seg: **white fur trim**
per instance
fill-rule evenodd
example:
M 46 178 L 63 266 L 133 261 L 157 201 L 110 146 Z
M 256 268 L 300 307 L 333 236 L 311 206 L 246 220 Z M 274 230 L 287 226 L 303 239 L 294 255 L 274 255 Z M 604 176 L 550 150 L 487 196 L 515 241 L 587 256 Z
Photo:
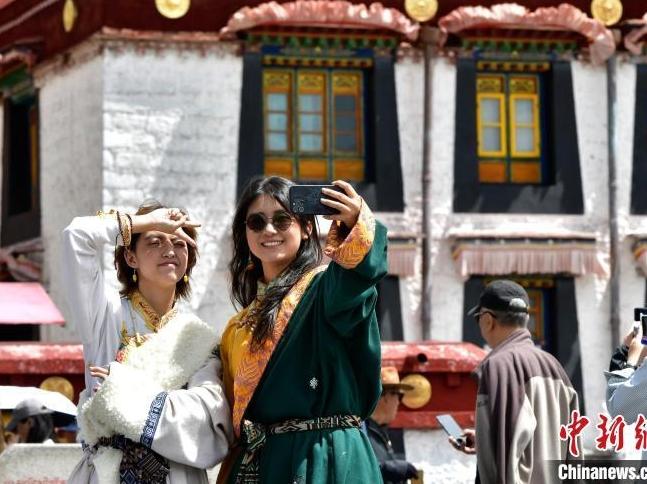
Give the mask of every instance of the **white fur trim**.
M 79 405 L 79 412 L 78 416 L 82 438 L 90 445 L 95 444 L 99 437 L 108 437 L 115 434 L 121 434 L 138 443 L 152 403 L 159 392 L 179 389 L 188 382 L 191 376 L 205 363 L 217 341 L 215 331 L 192 314 L 177 315 L 141 346 L 130 350 L 127 361 L 122 364 L 112 362 L 109 375 L 94 396 Z
M 93 464 L 99 484 L 119 484 L 120 480 L 119 470 L 123 454 L 120 450 L 108 447 L 100 447 L 93 459 Z
M 126 364 L 127 366 L 145 371 L 149 377 L 158 383 L 166 390 L 178 389 L 188 382 L 190 377 L 204 364 L 217 342 L 216 332 L 205 323 L 191 314 L 185 314 L 177 316 L 167 323 L 156 335 L 152 337 L 143 345 L 130 350 Z
M 86 416 L 92 419 L 93 423 L 101 425 L 117 434 L 121 434 L 138 443 L 152 403 L 156 395 L 163 390 L 158 384 L 150 379 L 146 373 L 118 363 L 111 363 L 110 368 L 110 374 L 93 397 L 90 407 L 87 412 Z

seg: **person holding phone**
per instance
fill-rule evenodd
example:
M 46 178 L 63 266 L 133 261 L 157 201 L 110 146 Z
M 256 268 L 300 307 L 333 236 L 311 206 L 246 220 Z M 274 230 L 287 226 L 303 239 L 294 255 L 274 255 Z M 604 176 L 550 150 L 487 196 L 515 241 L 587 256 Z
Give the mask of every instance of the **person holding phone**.
M 640 415 L 647 415 L 647 405 L 645 405 L 644 395 L 647 390 L 647 366 L 643 363 L 647 353 L 647 345 L 641 342 L 643 336 L 641 325 L 638 326 L 624 337 L 623 345 L 613 354 L 610 364 L 610 370 L 604 373 L 607 380 L 606 403 L 609 414 L 614 417 L 622 415 L 627 424 L 634 424 Z M 647 452 L 643 451 L 642 460 L 647 462 Z
M 566 441 L 559 439 L 560 426 L 568 424 L 572 412 L 579 409 L 578 396 L 561 364 L 550 354 L 535 345 L 527 328 L 529 317 L 529 298 L 524 288 L 512 280 L 495 280 L 487 285 L 480 295 L 478 304 L 469 311 L 474 318 L 485 341 L 492 349 L 477 369 L 478 383 L 475 429 L 466 429 L 461 443 L 450 437 L 451 445 L 467 454 L 477 454 L 477 482 L 484 484 L 516 484 L 558 482 L 549 461 L 565 461 L 577 459 L 569 453 Z
M 295 214 L 290 209 L 289 190 L 293 183 L 281 176 L 253 179 L 242 192 L 232 223 L 233 255 L 230 265 L 232 299 L 243 309 L 230 320 L 223 333 L 220 352 L 224 367 L 225 390 L 231 405 L 236 442 L 220 471 L 219 482 L 236 483 L 348 483 L 381 482 L 380 470 L 366 434 L 360 430 L 361 423 L 371 414 L 381 393 L 380 375 L 381 357 L 380 339 L 375 310 L 377 296 L 376 285 L 386 273 L 386 228 L 375 220 L 368 206 L 348 182 L 334 181 L 343 192 L 323 188 L 321 203 L 338 211 L 325 217 L 332 221 L 324 251 L 331 261 L 327 266 L 322 265 L 322 251 L 314 215 Z
M 80 397 L 78 419 L 84 453 L 67 482 L 82 484 L 101 482 L 126 482 L 207 483 L 206 469 L 212 467 L 225 457 L 232 436 L 231 417 L 220 378 L 221 363 L 214 353 L 218 339 L 212 328 L 190 312 L 178 307 L 178 300 L 187 297 L 191 292 L 190 276 L 197 259 L 196 228 L 199 224 L 190 220 L 183 210 L 165 207 L 157 202 L 144 203 L 133 215 L 121 212 L 100 213 L 96 216 L 76 217 L 63 232 L 63 259 L 62 264 L 71 322 L 82 342 L 86 365 L 85 388 Z M 103 246 L 115 244 L 114 262 L 120 289 L 113 289 L 105 284 L 102 266 Z
M 641 343 L 642 331 L 640 325 L 634 325 L 631 331 L 626 334 L 621 343 L 613 352 L 609 365 L 609 372 L 620 370 L 627 368 L 637 369 L 647 355 L 647 347 Z

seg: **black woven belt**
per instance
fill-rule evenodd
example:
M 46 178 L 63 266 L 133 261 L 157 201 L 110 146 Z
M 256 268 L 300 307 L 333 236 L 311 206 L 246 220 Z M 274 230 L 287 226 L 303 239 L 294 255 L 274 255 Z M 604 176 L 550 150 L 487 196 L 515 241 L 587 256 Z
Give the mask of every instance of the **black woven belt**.
M 337 415 L 326 417 L 320 417 L 313 419 L 291 419 L 280 423 L 267 425 L 252 422 L 248 420 L 243 420 L 241 428 L 241 441 L 246 446 L 236 480 L 236 484 L 252 484 L 260 482 L 260 452 L 265 444 L 267 436 L 295 432 L 357 428 L 361 426 L 361 418 L 353 415 Z
M 120 465 L 120 482 L 126 484 L 147 484 L 164 483 L 169 472 L 169 465 L 168 460 L 144 445 L 135 442 L 121 435 L 116 435 L 109 437 L 103 437 L 98 440 L 97 446 L 103 446 L 110 447 L 123 451 L 123 456 Z

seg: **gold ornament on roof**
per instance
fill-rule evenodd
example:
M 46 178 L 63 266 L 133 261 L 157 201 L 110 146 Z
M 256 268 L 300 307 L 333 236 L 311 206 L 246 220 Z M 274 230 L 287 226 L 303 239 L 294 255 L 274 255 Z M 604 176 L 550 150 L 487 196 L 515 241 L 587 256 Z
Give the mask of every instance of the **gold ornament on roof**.
M 591 4 L 591 11 L 594 18 L 602 23 L 606 26 L 614 25 L 621 19 L 623 11 L 623 6 L 620 0 L 593 0 Z
M 436 15 L 438 8 L 438 0 L 405 0 L 405 9 L 408 15 L 413 19 L 419 22 L 424 22 L 429 20 Z
M 75 4 L 73 0 L 66 0 L 66 1 L 63 7 L 62 16 L 63 27 L 66 32 L 70 32 L 73 28 L 78 15 L 78 11 Z
M 155 4 L 158 11 L 162 16 L 172 19 L 176 19 L 181 17 L 186 14 L 190 7 L 190 0 L 155 0 Z
M 74 401 L 74 390 L 73 386 L 70 381 L 63 377 L 57 376 L 47 377 L 40 385 L 40 388 L 44 390 L 53 391 L 57 392 L 67 397 L 70 401 Z
M 402 401 L 403 405 L 411 409 L 417 409 L 423 407 L 430 401 L 432 394 L 432 389 L 431 384 L 427 378 L 420 374 L 409 374 L 401 380 L 401 384 L 406 384 L 412 386 L 412 390 L 405 392 Z

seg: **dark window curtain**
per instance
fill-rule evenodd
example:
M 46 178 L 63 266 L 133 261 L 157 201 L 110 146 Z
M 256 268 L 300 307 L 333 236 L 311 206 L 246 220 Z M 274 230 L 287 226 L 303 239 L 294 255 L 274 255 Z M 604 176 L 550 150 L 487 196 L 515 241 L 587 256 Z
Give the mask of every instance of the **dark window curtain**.
M 263 175 L 264 171 L 263 108 L 262 69 L 262 56 L 260 52 L 246 52 L 243 56 L 243 66 L 239 136 L 237 191 L 239 196 L 251 178 Z
M 454 170 L 454 212 L 478 212 L 482 197 L 478 174 L 477 135 L 476 102 L 476 62 L 471 59 L 459 59 L 457 63 L 456 94 L 455 130 L 454 151 L 455 155 Z
M 546 82 L 544 106 L 549 124 L 548 134 L 542 140 L 548 139 L 548 145 L 541 149 L 548 149 L 548 164 L 553 167 L 554 183 L 550 185 L 494 184 L 479 184 L 476 121 L 476 62 L 472 59 L 459 59 L 457 63 L 455 130 L 454 196 L 453 204 L 455 212 L 490 213 L 552 213 L 583 214 L 583 204 L 571 68 L 568 62 L 554 62 Z
M 378 297 L 376 310 L 381 337 L 382 341 L 401 341 L 404 339 L 403 334 L 403 328 L 401 310 L 401 303 L 398 277 L 389 275 L 378 283 Z
M 32 92 L 19 96 L 7 97 L 4 102 L 3 165 L 2 190 L 2 221 L 0 239 L 0 245 L 5 246 L 40 236 L 41 231 L 40 216 L 40 193 L 39 182 L 40 176 L 38 110 L 39 112 L 37 92 Z M 32 134 L 32 126 L 36 128 Z M 37 138 L 32 140 L 33 134 Z
M 581 361 L 581 350 L 579 342 L 579 327 L 577 315 L 575 288 L 574 278 L 555 278 L 555 318 L 553 327 L 555 336 L 554 346 L 555 350 L 554 354 L 564 368 L 579 396 L 580 409 L 584 409 L 584 400 Z
M 360 192 L 370 206 L 379 211 L 394 212 L 401 212 L 404 208 L 402 173 L 396 97 L 394 62 L 393 57 L 376 55 L 374 60 L 373 81 L 372 117 L 373 127 L 372 131 L 373 143 L 372 152 L 375 175 L 375 184 L 368 183 L 365 187 L 359 186 Z M 367 153 L 367 164 L 371 163 Z
M 464 286 L 464 300 L 463 323 L 463 341 L 474 343 L 476 345 L 482 347 L 486 344 L 484 339 L 482 338 L 479 327 L 473 316 L 468 316 L 468 311 L 478 303 L 480 294 L 484 287 L 484 278 L 476 276 L 467 280 Z
M 647 64 L 640 64 L 636 66 L 636 84 L 635 101 L 634 134 L 633 164 L 631 194 L 631 214 L 647 214 L 647 196 L 645 196 L 645 188 L 647 185 Z

